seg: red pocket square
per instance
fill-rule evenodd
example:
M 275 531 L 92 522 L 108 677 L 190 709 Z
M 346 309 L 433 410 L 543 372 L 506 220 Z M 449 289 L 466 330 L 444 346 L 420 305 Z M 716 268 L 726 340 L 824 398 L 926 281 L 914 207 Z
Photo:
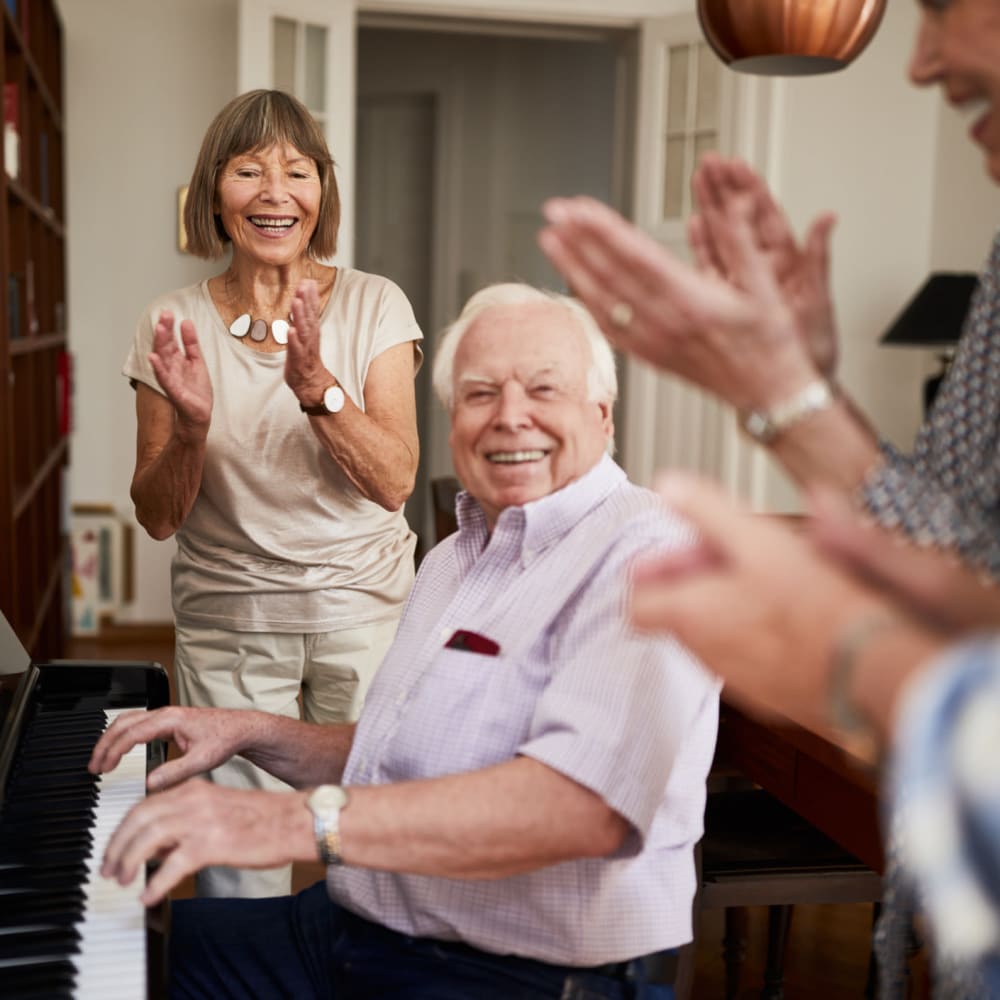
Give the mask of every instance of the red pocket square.
M 487 637 L 464 629 L 458 629 L 451 637 L 446 644 L 445 648 L 461 650 L 489 656 L 498 656 L 500 649 L 499 644 Z

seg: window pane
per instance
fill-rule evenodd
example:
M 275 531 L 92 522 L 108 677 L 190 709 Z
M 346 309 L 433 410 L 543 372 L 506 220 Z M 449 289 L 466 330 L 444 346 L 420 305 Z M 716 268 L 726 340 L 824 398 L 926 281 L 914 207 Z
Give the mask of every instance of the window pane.
M 274 88 L 295 94 L 296 58 L 296 22 L 285 18 L 275 17 L 273 21 L 272 44 L 273 44 Z
M 324 26 L 306 24 L 305 29 L 305 95 L 304 102 L 311 111 L 320 112 L 325 110 L 326 78 L 326 40 L 327 30 Z
M 682 217 L 684 205 L 684 192 L 688 179 L 685 158 L 687 141 L 683 136 L 666 139 L 666 153 L 665 158 L 663 215 L 665 219 L 677 219 Z
M 667 118 L 666 127 L 668 134 L 685 131 L 687 124 L 688 78 L 689 47 L 670 47 L 667 88 Z
M 717 129 L 719 110 L 720 62 L 707 45 L 699 44 L 697 48 L 697 82 L 695 124 L 696 129 Z

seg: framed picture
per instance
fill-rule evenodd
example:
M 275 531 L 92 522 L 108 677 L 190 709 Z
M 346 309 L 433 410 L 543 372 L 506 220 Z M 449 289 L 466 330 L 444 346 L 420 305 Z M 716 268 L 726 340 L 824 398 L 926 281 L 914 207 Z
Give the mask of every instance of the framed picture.
M 131 527 L 120 519 L 111 505 L 73 505 L 70 520 L 72 564 L 71 604 L 72 608 L 71 630 L 74 635 L 96 635 L 100 630 L 102 619 L 112 617 L 118 609 L 132 597 L 131 557 Z
M 184 223 L 184 210 L 189 186 L 185 185 L 178 188 L 177 205 L 177 240 L 179 252 L 186 253 L 188 244 L 186 231 Z

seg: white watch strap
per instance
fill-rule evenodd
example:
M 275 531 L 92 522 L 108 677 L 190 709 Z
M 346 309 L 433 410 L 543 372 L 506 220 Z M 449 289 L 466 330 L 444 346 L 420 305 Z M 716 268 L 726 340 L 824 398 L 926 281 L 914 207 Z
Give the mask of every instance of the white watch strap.
M 763 444 L 767 444 L 789 428 L 809 416 L 826 409 L 833 405 L 835 399 L 834 394 L 828 382 L 822 379 L 817 379 L 807 385 L 792 397 L 776 405 L 768 411 L 758 410 L 742 411 L 739 416 L 740 425 L 751 438 Z

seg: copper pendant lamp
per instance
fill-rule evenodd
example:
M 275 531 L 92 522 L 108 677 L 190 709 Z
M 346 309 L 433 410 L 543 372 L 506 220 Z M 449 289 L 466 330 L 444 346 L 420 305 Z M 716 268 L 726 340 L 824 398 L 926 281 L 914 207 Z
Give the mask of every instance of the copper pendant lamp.
M 698 0 L 698 14 L 702 29 L 712 49 L 731 69 L 751 73 L 774 75 L 802 75 L 832 72 L 847 65 L 868 45 L 882 18 L 888 0 Z

